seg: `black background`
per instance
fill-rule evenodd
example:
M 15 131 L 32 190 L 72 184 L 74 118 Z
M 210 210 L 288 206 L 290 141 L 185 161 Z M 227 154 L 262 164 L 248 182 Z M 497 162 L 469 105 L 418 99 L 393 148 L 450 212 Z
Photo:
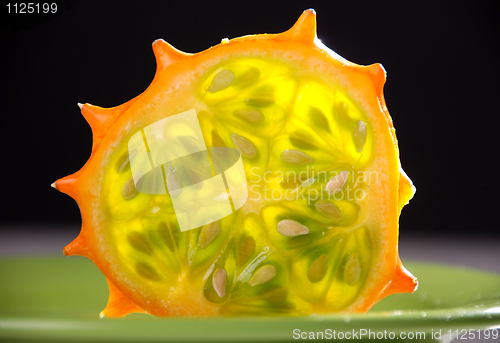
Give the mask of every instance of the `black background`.
M 73 200 L 49 187 L 53 181 L 78 170 L 90 156 L 92 132 L 79 112 L 76 102 L 86 102 L 105 107 L 116 106 L 143 92 L 154 77 L 155 62 L 150 43 L 161 37 L 182 51 L 198 52 L 219 43 L 221 39 L 256 33 L 275 33 L 288 30 L 306 8 L 313 8 L 317 11 L 318 36 L 326 45 L 347 59 L 359 64 L 382 63 L 389 74 L 384 95 L 398 135 L 402 165 L 417 187 L 416 196 L 404 210 L 400 221 L 402 230 L 416 234 L 430 232 L 454 234 L 498 234 L 498 190 L 499 84 L 498 1 L 295 1 L 291 2 L 263 1 L 112 1 L 90 0 L 86 1 L 57 1 L 59 9 L 56 15 L 7 14 L 7 7 L 2 7 L 1 76 L 1 100 L 0 224 L 44 224 L 79 223 L 79 209 Z

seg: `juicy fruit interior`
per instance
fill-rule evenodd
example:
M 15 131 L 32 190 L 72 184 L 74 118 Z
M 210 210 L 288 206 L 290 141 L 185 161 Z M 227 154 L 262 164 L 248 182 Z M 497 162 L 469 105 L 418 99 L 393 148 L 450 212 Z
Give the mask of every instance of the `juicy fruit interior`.
M 269 58 L 235 57 L 218 64 L 197 81 L 194 102 L 183 104 L 185 110 L 196 109 L 207 147 L 230 147 L 239 150 L 243 159 L 250 198 L 241 209 L 216 222 L 185 232 L 179 230 L 170 196 L 182 196 L 182 188 L 169 195 L 139 193 L 133 183 L 126 141 L 121 143 L 105 173 L 103 201 L 107 215 L 104 225 L 108 247 L 116 257 L 116 267 L 133 290 L 138 285 L 147 298 L 168 307 L 173 299 L 196 299 L 207 312 L 226 314 L 286 313 L 297 314 L 342 310 L 351 304 L 364 286 L 373 264 L 375 246 L 380 239 L 378 227 L 365 223 L 369 213 L 365 201 L 370 192 L 366 169 L 373 162 L 374 138 L 372 125 L 360 108 L 341 87 L 335 87 L 284 62 Z M 166 180 L 181 186 L 190 183 L 172 169 L 164 171 Z M 182 128 L 170 127 L 170 134 L 182 135 Z

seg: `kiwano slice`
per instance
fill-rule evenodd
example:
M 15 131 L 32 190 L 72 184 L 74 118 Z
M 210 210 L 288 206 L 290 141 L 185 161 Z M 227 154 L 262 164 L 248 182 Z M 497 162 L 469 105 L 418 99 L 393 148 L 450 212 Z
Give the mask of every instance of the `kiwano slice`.
M 418 282 L 401 264 L 397 251 L 398 219 L 402 208 L 414 194 L 414 187 L 400 166 L 395 132 L 383 98 L 385 72 L 381 65 L 360 66 L 347 61 L 323 45 L 316 37 L 315 11 L 307 9 L 290 30 L 280 34 L 263 34 L 223 40 L 221 44 L 196 54 L 182 53 L 161 39 L 152 43 L 158 69 L 153 81 L 144 93 L 120 106 L 108 109 L 86 104 L 79 107 L 94 132 L 92 154 L 81 170 L 54 183 L 56 188 L 74 198 L 80 207 L 83 222 L 80 235 L 63 250 L 66 255 L 81 255 L 90 258 L 106 276 L 110 291 L 109 301 L 101 316 L 120 317 L 133 312 L 148 313 L 158 316 L 285 315 L 307 315 L 313 313 L 364 312 L 387 295 L 415 290 Z M 152 167 L 149 172 L 136 169 L 141 162 Z

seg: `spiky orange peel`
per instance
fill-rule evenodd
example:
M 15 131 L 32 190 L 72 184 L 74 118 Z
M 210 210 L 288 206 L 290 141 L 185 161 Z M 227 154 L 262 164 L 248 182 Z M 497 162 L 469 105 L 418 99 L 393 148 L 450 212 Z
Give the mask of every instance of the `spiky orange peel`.
M 158 67 L 154 80 L 144 93 L 120 106 L 106 109 L 88 104 L 80 105 L 82 113 L 92 128 L 93 138 L 92 155 L 80 171 L 55 182 L 55 188 L 77 200 L 82 216 L 82 229 L 78 237 L 63 250 L 66 255 L 81 255 L 90 258 L 106 276 L 110 291 L 108 304 L 101 316 L 120 317 L 133 312 L 149 313 L 159 316 L 205 316 L 255 314 L 279 314 L 306 315 L 312 313 L 363 312 L 389 294 L 415 291 L 418 282 L 401 264 L 397 252 L 398 220 L 401 209 L 414 195 L 414 186 L 400 167 L 396 135 L 383 98 L 385 72 L 381 65 L 360 66 L 347 61 L 323 45 L 316 37 L 315 11 L 307 9 L 290 30 L 280 34 L 262 34 L 227 40 L 203 52 L 192 54 L 181 52 L 161 39 L 152 43 Z M 190 216 L 175 210 L 173 205 L 184 199 L 188 185 L 203 191 L 201 171 L 206 166 L 214 179 L 214 148 L 236 148 L 243 162 L 249 198 L 239 205 L 226 177 L 225 186 L 216 200 L 231 205 L 232 213 L 210 221 L 205 218 L 217 212 L 202 203 L 190 208 Z M 189 158 L 177 166 L 155 165 L 159 177 L 152 183 L 165 189 L 164 193 L 143 191 L 138 180 L 144 174 L 134 172 L 134 160 L 140 155 L 131 142 L 138 137 L 145 156 L 152 157 L 157 143 L 168 138 L 190 145 L 183 123 L 172 121 L 158 129 L 157 123 L 189 112 L 202 130 L 201 145 L 211 152 L 204 163 Z M 205 224 L 193 229 L 183 229 L 183 224 L 200 218 Z

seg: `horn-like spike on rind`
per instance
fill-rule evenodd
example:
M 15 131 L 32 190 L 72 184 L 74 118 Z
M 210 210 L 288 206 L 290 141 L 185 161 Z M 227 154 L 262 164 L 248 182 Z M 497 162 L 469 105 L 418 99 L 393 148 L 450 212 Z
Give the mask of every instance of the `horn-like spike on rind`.
M 177 61 L 190 57 L 193 54 L 186 53 L 179 50 L 175 48 L 171 45 L 162 39 L 156 39 L 152 45 L 154 54 L 157 62 L 157 66 L 158 70 L 162 70 L 166 68 Z
M 416 278 L 410 273 L 406 269 L 402 264 L 398 253 L 397 257 L 395 273 L 390 284 L 386 287 L 379 297 L 378 300 L 382 299 L 389 295 L 401 293 L 413 293 L 418 287 L 418 282 Z
M 70 243 L 66 246 L 63 250 L 64 255 L 69 256 L 77 255 L 82 256 L 84 256 L 90 258 L 90 253 L 87 245 L 84 238 L 83 233 L 85 231 L 82 227 L 82 229 L 79 235 Z
M 77 173 L 72 174 L 58 180 L 54 182 L 51 186 L 55 188 L 59 191 L 68 195 L 74 198 L 75 198 L 76 192 L 74 185 L 77 180 L 80 173 L 81 172 L 77 172 Z
M 84 117 L 90 126 L 92 131 L 93 137 L 93 143 L 92 150 L 96 149 L 105 133 L 111 124 L 121 115 L 134 103 L 137 98 L 136 97 L 121 105 L 115 107 L 109 108 L 104 108 L 86 103 L 81 108 L 81 112 Z
M 365 67 L 368 71 L 368 74 L 374 85 L 376 89 L 377 93 L 381 94 L 383 90 L 384 85 L 386 81 L 386 72 L 383 66 L 379 63 L 374 63 L 376 64 L 369 65 Z
M 278 34 L 279 40 L 287 41 L 291 41 L 300 42 L 311 45 L 313 44 L 317 37 L 316 30 L 316 14 L 313 9 L 309 9 L 304 11 L 292 28 L 282 33 Z
M 412 182 L 402 168 L 400 168 L 398 198 L 398 203 L 399 213 L 401 213 L 402 208 L 411 200 L 416 192 L 416 189 Z
M 113 118 L 113 113 L 110 113 L 109 109 L 102 108 L 98 106 L 90 105 L 92 104 L 85 103 L 81 108 L 81 112 L 84 117 L 88 123 L 91 127 L 94 136 L 98 136 L 104 129 Z
M 136 305 L 129 299 L 125 296 L 106 278 L 108 284 L 109 290 L 109 296 L 107 305 L 104 310 L 102 310 L 100 314 L 100 318 L 120 318 L 125 316 L 131 313 L 148 313 Z

